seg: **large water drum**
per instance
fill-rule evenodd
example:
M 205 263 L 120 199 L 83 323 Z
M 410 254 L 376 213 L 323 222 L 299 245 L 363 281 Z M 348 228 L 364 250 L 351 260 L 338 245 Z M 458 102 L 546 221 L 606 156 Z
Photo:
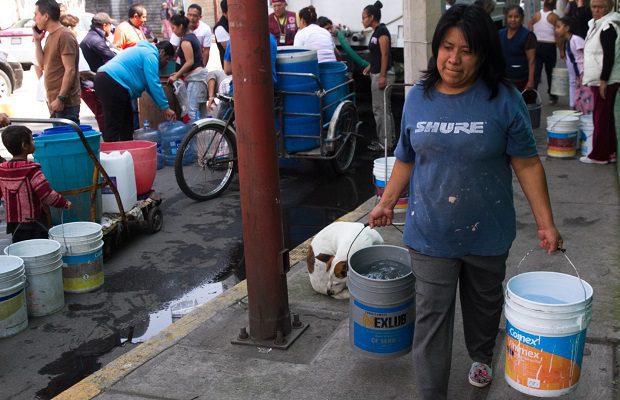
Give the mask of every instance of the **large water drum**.
M 327 93 L 323 98 L 323 122 L 328 124 L 334 112 L 339 103 L 348 95 L 348 89 L 347 85 L 342 86 L 332 91 L 329 90 L 343 84 L 347 81 L 347 67 L 345 63 L 341 62 L 324 62 L 319 64 L 320 81 L 323 88 Z
M 24 263 L 20 257 L 12 256 L 0 255 L 0 338 L 11 336 L 27 328 L 28 322 L 25 289 L 26 280 Z
M 54 190 L 63 191 L 93 186 L 94 164 L 76 132 L 68 126 L 47 129 L 34 139 L 35 145 L 34 160 L 41 164 L 42 171 Z M 72 202 L 72 209 L 62 211 L 62 218 L 63 222 L 80 221 L 91 221 L 91 196 L 89 192 L 72 195 L 64 196 Z M 92 129 L 90 125 L 80 125 L 88 143 L 95 155 L 99 157 L 101 133 Z M 101 192 L 97 189 L 97 200 L 96 220 L 101 219 Z M 58 225 L 61 221 L 61 211 L 52 210 L 52 223 Z
M 64 306 L 63 278 L 62 269 L 63 264 L 60 243 L 54 240 L 42 239 L 31 239 L 12 244 L 4 250 L 5 254 L 21 257 L 24 261 L 26 278 L 28 283 L 26 291 L 28 314 L 34 317 L 48 315 L 61 310 Z
M 90 292 L 102 286 L 104 282 L 103 263 L 103 237 L 101 225 L 87 222 L 75 222 L 52 227 L 49 231 L 50 238 L 59 242 L 63 251 L 63 287 L 65 292 L 74 293 Z
M 504 309 L 506 320 L 506 348 L 505 379 L 509 385 L 525 394 L 541 397 L 556 397 L 572 392 L 576 387 L 580 378 L 583 353 L 586 337 L 586 331 L 592 316 L 592 303 L 593 289 L 588 283 L 576 277 L 562 273 L 538 271 L 520 274 L 510 279 L 506 286 L 506 299 Z
M 316 94 L 318 90 L 319 67 L 316 50 L 313 50 L 290 46 L 278 47 L 276 62 L 276 72 L 305 73 L 313 74 L 317 79 L 305 76 L 294 76 L 278 75 L 277 79 L 276 90 L 287 92 L 295 92 L 304 94 L 283 94 L 283 113 L 292 113 L 314 114 L 318 116 L 284 116 L 283 127 L 283 133 L 285 137 L 290 135 L 309 136 L 316 137 L 311 139 L 297 138 L 285 139 L 285 147 L 288 152 L 295 152 L 308 150 L 318 147 L 320 143 L 318 139 L 320 132 L 320 100 Z
M 547 153 L 549 157 L 566 158 L 570 158 L 575 156 L 576 152 L 579 129 L 579 117 L 571 115 L 566 116 L 562 115 L 553 115 L 547 118 L 547 126 L 548 146 Z
M 407 354 L 412 347 L 415 317 L 414 278 L 411 268 L 409 251 L 401 247 L 386 245 L 377 245 L 364 248 L 354 253 L 349 260 L 349 269 L 346 282 L 350 292 L 350 306 L 349 335 L 350 343 L 354 349 L 364 355 L 374 358 L 394 358 Z

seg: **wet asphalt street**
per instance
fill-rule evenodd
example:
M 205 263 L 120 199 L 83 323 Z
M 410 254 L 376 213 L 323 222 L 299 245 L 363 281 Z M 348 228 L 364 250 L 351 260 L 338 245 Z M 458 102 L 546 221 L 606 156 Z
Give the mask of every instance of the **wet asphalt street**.
M 201 203 L 186 198 L 177 187 L 172 166 L 158 171 L 154 189 L 163 197 L 164 229 L 153 235 L 139 229 L 133 229 L 127 239 L 104 262 L 105 282 L 103 287 L 91 293 L 65 294 L 65 308 L 52 315 L 30 319 L 28 328 L 15 336 L 0 340 L 0 398 L 5 399 L 49 399 L 122 354 L 132 349 L 173 322 L 173 316 L 180 315 L 193 305 L 205 302 L 243 279 L 243 251 L 239 188 L 237 177 L 221 197 Z M 293 170 L 281 170 L 281 186 L 286 247 L 292 248 L 343 214 L 352 210 L 372 196 L 372 160 L 376 155 L 365 152 L 361 141 L 354 166 L 348 174 L 336 178 L 327 176 L 312 162 L 301 163 Z M 30 79 L 11 99 L 12 116 L 45 117 L 38 108 L 34 116 L 29 98 L 32 83 Z M 84 110 L 82 123 L 93 123 L 92 114 Z M 373 126 L 366 122 L 361 129 L 368 132 Z M 33 72 L 26 72 L 26 79 L 31 76 Z M 263 233 L 275 227 L 265 227 Z M 364 112 L 366 121 L 370 116 Z

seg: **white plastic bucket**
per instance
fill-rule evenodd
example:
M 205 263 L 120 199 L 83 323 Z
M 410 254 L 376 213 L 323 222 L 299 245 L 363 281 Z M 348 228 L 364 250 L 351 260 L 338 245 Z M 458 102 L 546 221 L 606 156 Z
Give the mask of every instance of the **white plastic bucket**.
M 61 310 L 64 306 L 64 298 L 62 272 L 62 261 L 61 246 L 57 241 L 45 239 L 33 239 L 12 244 L 4 250 L 5 254 L 17 256 L 23 259 L 27 281 L 26 291 L 28 314 L 34 317 L 48 315 Z
M 92 291 L 102 286 L 104 282 L 103 263 L 103 239 L 102 228 L 100 224 L 88 222 L 73 222 L 52 227 L 49 232 L 50 236 L 61 244 L 63 255 L 62 259 L 64 263 L 62 270 L 64 291 L 71 293 L 82 293 Z
M 349 260 L 350 267 L 347 276 L 347 285 L 350 291 L 349 334 L 350 343 L 354 350 L 369 357 L 382 359 L 399 357 L 410 352 L 412 346 L 415 316 L 414 277 L 411 268 L 410 256 L 408 250 L 397 246 L 377 245 L 360 249 L 351 256 Z M 398 263 L 403 270 L 393 279 L 373 279 L 367 276 L 370 269 L 374 264 L 386 260 Z
M 581 156 L 587 156 L 592 149 L 592 145 L 594 125 L 592 119 L 592 115 L 591 114 L 587 115 L 582 115 L 580 118 L 580 136 Z
M 373 163 L 373 182 L 375 186 L 377 198 L 380 199 L 390 178 L 396 159 L 395 157 L 380 157 L 382 158 L 375 159 Z M 394 212 L 399 213 L 403 213 L 406 211 L 408 203 L 408 187 L 406 187 L 401 194 L 394 208 Z
M 563 68 L 558 67 L 554 68 L 553 67 L 551 85 L 550 90 L 550 94 L 558 96 L 567 96 L 569 93 L 569 81 L 568 68 Z
M 25 285 L 26 281 L 24 264 L 21 258 L 14 256 L 0 255 L 0 338 L 7 337 L 18 333 L 26 328 L 28 324 L 27 308 L 25 292 Z
M 579 132 L 579 117 L 570 114 L 566 115 L 560 114 L 547 117 L 547 139 L 548 146 L 547 151 L 548 157 L 567 158 L 575 157 Z
M 574 276 L 555 272 L 543 272 L 539 271 L 520 274 L 510 279 L 506 286 L 506 298 L 504 309 L 506 320 L 506 350 L 505 379 L 510 386 L 525 394 L 541 397 L 556 397 L 572 392 L 578 383 L 581 373 L 581 365 L 586 337 L 586 330 L 592 315 L 592 303 L 593 289 L 588 283 Z

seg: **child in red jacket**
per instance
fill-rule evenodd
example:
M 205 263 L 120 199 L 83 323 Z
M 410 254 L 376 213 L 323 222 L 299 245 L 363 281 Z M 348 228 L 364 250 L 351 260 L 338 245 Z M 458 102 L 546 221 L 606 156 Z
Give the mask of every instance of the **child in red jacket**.
M 61 208 L 70 209 L 72 203 L 51 188 L 41 170 L 40 164 L 27 160 L 27 156 L 33 153 L 35 149 L 31 131 L 27 127 L 11 125 L 2 132 L 2 142 L 13 157 L 10 161 L 0 162 L 0 193 L 5 203 L 5 211 L 7 226 L 7 233 L 13 234 L 13 243 L 29 239 L 48 238 L 47 228 L 48 224 L 44 209 L 50 206 Z

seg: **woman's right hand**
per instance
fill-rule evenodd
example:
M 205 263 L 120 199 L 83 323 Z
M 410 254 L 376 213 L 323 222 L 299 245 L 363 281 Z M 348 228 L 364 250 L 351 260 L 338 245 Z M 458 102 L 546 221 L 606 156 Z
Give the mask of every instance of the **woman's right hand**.
M 368 223 L 371 228 L 378 227 L 386 226 L 391 224 L 393 219 L 393 209 L 385 206 L 381 203 L 378 203 L 368 215 Z

